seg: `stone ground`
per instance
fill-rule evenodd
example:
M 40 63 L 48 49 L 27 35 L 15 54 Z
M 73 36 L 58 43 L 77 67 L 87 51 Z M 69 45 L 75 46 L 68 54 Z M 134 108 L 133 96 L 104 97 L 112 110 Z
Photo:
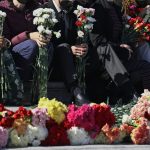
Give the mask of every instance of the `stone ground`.
M 85 145 L 83 146 L 65 146 L 49 147 L 34 147 L 20 148 L 17 149 L 16 147 L 16 150 L 38 150 L 36 149 L 41 150 L 148 150 L 150 149 L 150 145 Z M 13 150 L 13 148 L 9 148 L 6 150 Z M 2 149 L 5 150 L 7 149 Z

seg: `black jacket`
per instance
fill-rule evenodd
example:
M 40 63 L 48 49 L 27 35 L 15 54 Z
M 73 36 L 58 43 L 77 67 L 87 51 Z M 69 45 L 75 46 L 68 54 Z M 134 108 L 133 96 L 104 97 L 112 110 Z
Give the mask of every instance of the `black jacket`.
M 50 8 L 51 8 L 55 11 L 56 15 L 56 19 L 57 18 L 59 22 L 55 25 L 54 30 L 54 31 L 58 31 L 61 30 L 61 38 L 57 39 L 54 37 L 52 40 L 54 46 L 56 46 L 63 43 L 67 43 L 71 45 L 74 45 L 76 42 L 77 33 L 75 24 L 76 18 L 77 17 L 73 14 L 73 10 L 69 12 L 63 12 L 63 16 L 62 18 L 59 12 L 58 14 L 57 8 L 56 10 L 54 3 L 53 5 L 53 1 L 50 1 L 46 3 L 41 7 Z

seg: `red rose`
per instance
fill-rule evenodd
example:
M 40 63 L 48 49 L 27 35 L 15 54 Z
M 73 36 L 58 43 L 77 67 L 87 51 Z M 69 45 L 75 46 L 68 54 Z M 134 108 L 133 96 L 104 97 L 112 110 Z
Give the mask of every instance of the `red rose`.
M 130 18 L 128 22 L 130 24 L 128 25 L 133 25 L 136 21 L 136 19 L 134 18 Z
M 81 27 L 83 25 L 81 21 L 76 21 L 75 23 L 77 27 Z

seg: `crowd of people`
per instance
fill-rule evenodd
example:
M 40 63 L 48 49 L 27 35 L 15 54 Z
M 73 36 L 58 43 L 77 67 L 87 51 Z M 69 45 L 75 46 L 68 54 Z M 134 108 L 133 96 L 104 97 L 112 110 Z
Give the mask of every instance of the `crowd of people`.
M 123 24 L 123 17 L 129 15 L 127 11 L 127 6 L 128 0 L 0 0 L 0 10 L 4 11 L 7 15 L 4 24 L 3 37 L 0 38 L 0 47 L 9 47 L 11 53 L 14 59 L 16 65 L 19 69 L 20 67 L 19 74 L 22 80 L 26 81 L 31 79 L 33 67 L 31 67 L 35 62 L 36 56 L 38 53 L 38 48 L 49 44 L 49 62 L 50 68 L 56 68 L 61 76 L 68 90 L 74 96 L 74 101 L 77 105 L 81 105 L 85 103 L 89 103 L 94 100 L 99 103 L 101 99 L 110 97 L 110 104 L 116 104 L 118 99 L 121 99 L 123 103 L 128 103 L 130 100 L 137 99 L 139 94 L 145 89 L 150 89 L 150 45 L 146 40 L 142 40 L 142 42 L 134 43 L 122 43 L 121 39 Z M 50 35 L 49 37 L 45 37 L 38 32 L 36 27 L 33 23 L 33 11 L 39 7 L 46 8 L 51 8 L 55 11 L 58 22 L 54 28 L 61 31 L 61 38 L 57 39 Z M 89 35 L 89 41 L 80 45 L 80 46 L 76 44 L 77 38 L 77 33 L 75 24 L 76 20 L 75 14 L 73 13 L 77 6 L 80 5 L 87 8 L 91 8 L 95 9 L 95 13 L 94 17 L 96 20 L 92 31 Z M 87 88 L 85 94 L 78 85 L 78 77 L 76 73 L 76 65 L 74 59 L 77 56 L 81 56 L 85 54 L 87 58 L 86 73 L 86 82 Z M 143 8 L 143 13 L 149 8 L 150 2 L 149 0 L 133 0 L 139 8 Z

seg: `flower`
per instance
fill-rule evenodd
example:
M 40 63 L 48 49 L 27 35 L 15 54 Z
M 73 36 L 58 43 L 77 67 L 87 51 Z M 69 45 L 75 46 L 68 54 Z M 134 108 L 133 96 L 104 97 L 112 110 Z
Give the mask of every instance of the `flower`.
M 7 145 L 8 139 L 8 130 L 0 126 L 0 148 L 5 147 Z
M 60 38 L 61 36 L 61 31 L 59 30 L 58 32 L 54 32 L 54 33 L 56 36 L 56 38 Z
M 88 132 L 86 132 L 84 128 L 73 127 L 68 130 L 67 131 L 67 132 L 71 145 L 81 145 L 92 144 L 94 142 L 92 138 L 89 136 Z
M 78 34 L 78 37 L 83 38 L 84 36 L 84 32 L 80 30 L 79 30 L 77 34 Z
M 45 108 L 34 108 L 36 109 L 32 109 L 33 116 L 32 117 L 32 125 L 35 126 L 41 126 L 45 127 L 46 125 L 46 121 L 49 120 L 48 113 L 47 114 L 47 109 Z
M 45 33 L 45 29 L 43 25 L 41 25 L 37 27 L 37 29 L 39 32 L 39 33 L 43 34 L 41 33 Z
M 41 143 L 41 141 L 45 140 L 48 135 L 48 131 L 46 127 L 38 126 L 36 126 L 28 125 L 26 136 L 27 135 L 29 139 L 29 144 L 32 144 L 34 146 L 39 146 Z
M 92 107 L 95 111 L 95 116 L 94 114 L 96 125 L 100 126 L 99 127 L 100 130 L 106 123 L 110 126 L 112 126 L 115 122 L 115 117 L 113 113 L 111 112 L 110 107 L 111 106 L 104 104 L 106 103 L 103 103 L 99 104 L 93 104 Z
M 48 136 L 47 137 L 43 142 L 42 140 L 42 145 L 47 146 L 53 146 L 70 145 L 70 142 L 67 135 L 66 129 L 63 124 L 59 124 L 59 125 L 53 120 L 51 119 L 47 121 Z
M 85 129 L 85 130 L 91 132 L 89 131 L 93 132 L 95 131 L 98 132 L 95 130 L 98 130 L 98 126 L 96 126 L 95 121 L 94 115 L 95 113 L 94 109 L 89 105 L 87 104 L 81 105 L 83 106 L 78 107 L 72 104 L 73 105 L 69 105 L 68 109 L 69 109 L 67 116 L 67 119 L 69 123 L 73 126 L 75 126 Z
M 13 147 L 27 147 L 29 142 L 29 136 L 28 138 L 27 134 L 22 135 L 18 135 L 18 133 L 16 129 L 14 129 L 10 132 L 10 136 L 9 139 L 10 137 L 9 145 Z
M 67 106 L 60 102 L 59 102 L 55 99 L 50 100 L 46 98 L 41 98 L 39 101 L 38 107 L 41 108 L 47 108 L 48 114 L 49 116 L 59 124 L 65 119 L 65 113 L 68 111 Z

